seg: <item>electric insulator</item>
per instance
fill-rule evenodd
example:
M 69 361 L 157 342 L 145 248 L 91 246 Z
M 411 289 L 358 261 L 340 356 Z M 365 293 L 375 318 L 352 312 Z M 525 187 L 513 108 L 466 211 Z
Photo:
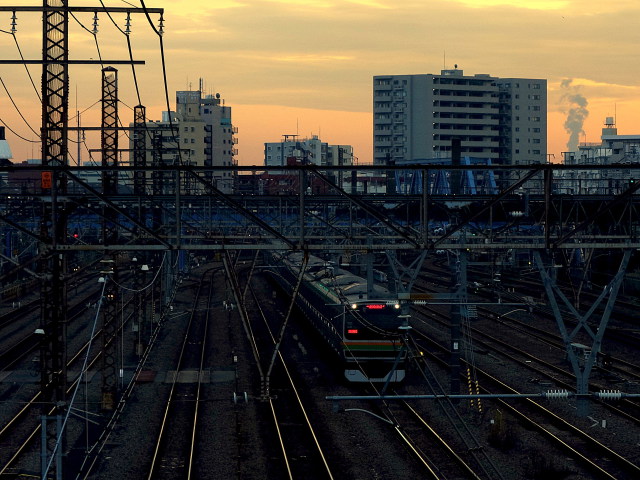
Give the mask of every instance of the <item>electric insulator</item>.
M 11 33 L 14 34 L 17 30 L 17 17 L 15 12 L 13 12 L 11 20 Z
M 159 22 L 158 33 L 159 35 L 163 35 L 164 31 L 164 21 L 162 13 L 160 16 Z
M 97 12 L 94 12 L 93 23 L 93 27 L 92 32 L 95 36 L 98 32 L 98 17 Z
M 131 20 L 130 13 L 127 13 L 126 21 L 125 26 L 125 34 L 128 35 L 130 34 L 131 30 Z
M 569 396 L 569 392 L 566 390 L 550 390 L 546 392 L 545 391 L 544 395 L 546 398 L 555 399 L 567 399 Z
M 616 400 L 620 400 L 622 397 L 622 392 L 618 390 L 602 390 L 604 391 L 596 392 L 594 395 L 598 398 L 603 400 L 607 400 L 611 401 Z

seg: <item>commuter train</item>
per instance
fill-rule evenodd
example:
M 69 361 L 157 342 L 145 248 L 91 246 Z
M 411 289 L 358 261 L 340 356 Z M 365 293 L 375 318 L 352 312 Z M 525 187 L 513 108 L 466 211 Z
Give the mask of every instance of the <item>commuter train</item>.
M 403 341 L 407 326 L 398 301 L 387 288 L 377 285 L 372 286 L 372 295 L 368 296 L 367 280 L 345 270 L 331 266 L 324 260 L 310 255 L 296 300 L 296 304 L 308 320 L 340 358 L 346 379 L 351 382 L 399 382 L 404 379 L 407 359 L 407 352 Z M 294 291 L 303 261 L 303 252 L 288 253 L 272 252 L 269 272 L 285 292 L 290 294 Z

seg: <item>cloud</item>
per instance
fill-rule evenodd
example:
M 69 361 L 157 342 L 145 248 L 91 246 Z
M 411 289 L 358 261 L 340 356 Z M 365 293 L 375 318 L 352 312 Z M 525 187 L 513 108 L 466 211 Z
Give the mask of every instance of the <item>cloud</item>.
M 328 62 L 347 61 L 351 61 L 355 59 L 353 56 L 324 54 L 309 54 L 305 55 L 276 55 L 270 58 L 280 62 L 286 62 L 298 64 L 313 64 L 315 65 Z
M 540 10 L 559 10 L 568 6 L 572 2 L 568 0 L 488 0 L 449 0 L 452 1 L 461 3 L 467 6 L 473 8 L 499 7 L 504 6 L 511 6 L 525 9 Z
M 347 0 L 351 3 L 368 7 L 380 9 L 384 9 L 386 10 L 395 8 L 387 2 L 383 1 L 371 0 Z M 393 3 L 397 5 L 394 1 Z

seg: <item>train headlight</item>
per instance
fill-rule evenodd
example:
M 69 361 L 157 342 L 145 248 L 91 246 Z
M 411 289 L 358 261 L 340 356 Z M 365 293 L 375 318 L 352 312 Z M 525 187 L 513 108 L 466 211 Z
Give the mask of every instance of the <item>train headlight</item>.
M 400 304 L 396 303 L 395 305 L 394 303 L 394 308 L 396 309 L 400 309 Z
M 351 307 L 353 310 L 357 309 L 357 305 L 358 304 L 354 303 L 352 305 L 351 303 Z

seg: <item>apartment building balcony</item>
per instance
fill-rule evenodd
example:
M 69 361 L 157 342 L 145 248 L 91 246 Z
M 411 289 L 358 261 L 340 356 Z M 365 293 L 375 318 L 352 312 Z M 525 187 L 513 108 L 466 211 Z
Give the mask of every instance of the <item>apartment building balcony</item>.
M 470 141 L 463 138 L 462 141 L 462 147 L 463 151 L 465 150 L 478 149 L 488 149 L 490 150 L 499 148 L 499 141 Z M 433 145 L 439 147 L 449 147 L 451 144 L 451 138 L 448 136 L 443 136 L 441 135 L 439 140 L 434 140 Z
M 382 125 L 390 125 L 392 122 L 392 120 L 390 116 L 387 118 L 378 118 L 374 119 L 374 122 L 375 126 Z
M 390 82 L 388 83 L 375 83 L 374 86 L 374 92 L 379 91 L 391 91 L 393 87 L 392 86 Z
M 440 124 L 435 124 L 434 129 L 434 134 L 450 135 L 473 138 L 473 137 L 480 138 L 499 138 L 499 131 L 487 129 L 485 130 L 476 130 L 463 127 L 465 126 Z
M 432 92 L 435 99 L 467 98 L 474 101 L 497 102 L 499 98 L 491 92 L 475 90 L 471 90 L 463 89 L 465 90 L 447 89 L 437 89 Z
M 435 112 L 446 112 L 464 114 L 473 114 L 490 115 L 494 115 L 498 113 L 497 104 L 494 109 L 494 107 L 472 107 L 468 105 L 434 105 L 433 110 Z
M 499 127 L 501 121 L 497 118 L 469 118 L 465 115 L 462 115 L 458 118 L 447 116 L 438 115 L 435 117 L 441 125 L 447 124 L 454 125 L 466 125 L 472 127 L 482 125 L 482 126 L 486 125 L 490 127 Z

